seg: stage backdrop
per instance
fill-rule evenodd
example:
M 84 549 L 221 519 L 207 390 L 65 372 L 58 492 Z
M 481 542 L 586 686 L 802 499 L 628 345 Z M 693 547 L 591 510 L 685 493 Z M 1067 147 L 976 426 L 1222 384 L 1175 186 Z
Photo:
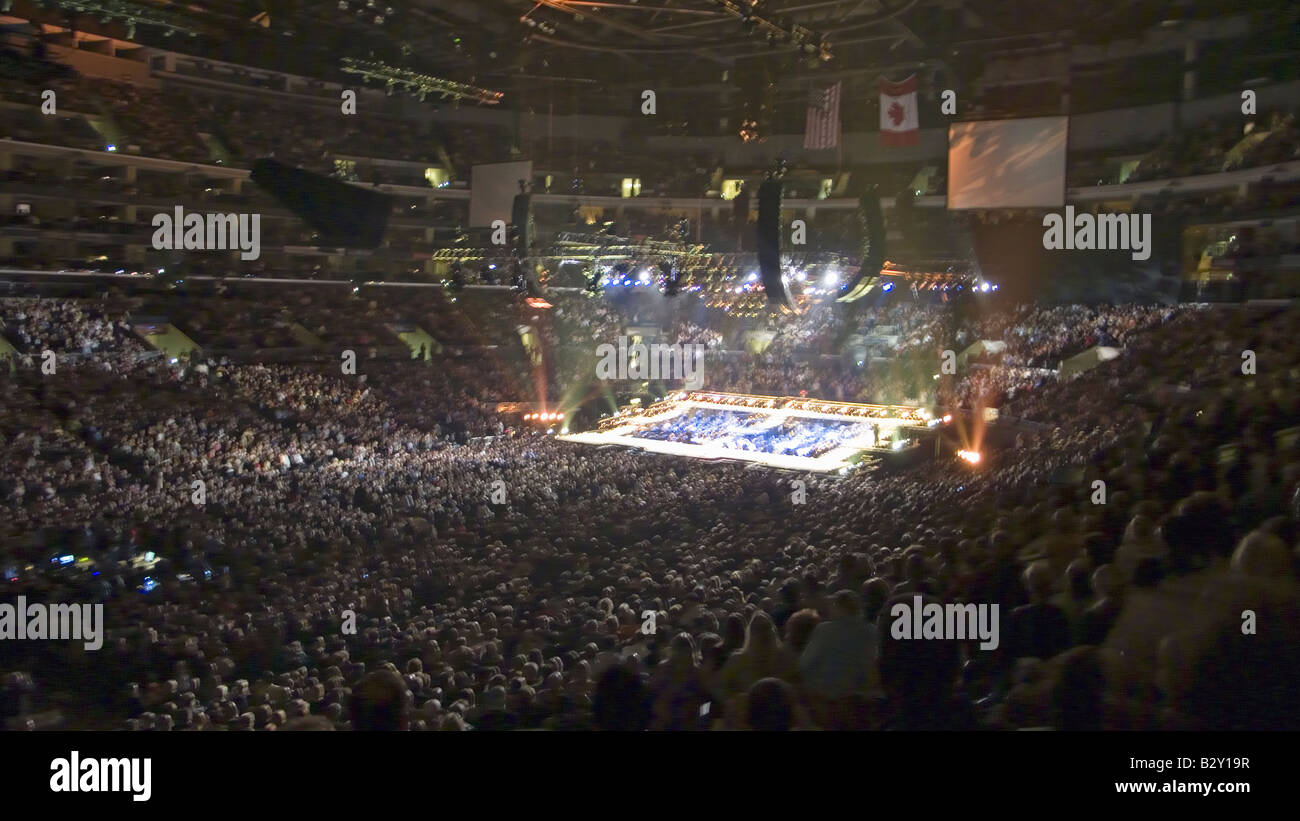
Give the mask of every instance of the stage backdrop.
M 1014 120 L 959 122 L 949 126 L 949 176 L 947 202 L 949 209 L 1018 208 L 1061 208 L 1064 204 L 1068 117 L 1043 117 Z
M 520 193 L 519 180 L 532 180 L 532 161 L 475 165 L 472 170 L 469 227 L 489 227 L 493 221 L 499 219 L 508 224 L 512 221 L 512 208 L 513 198 Z

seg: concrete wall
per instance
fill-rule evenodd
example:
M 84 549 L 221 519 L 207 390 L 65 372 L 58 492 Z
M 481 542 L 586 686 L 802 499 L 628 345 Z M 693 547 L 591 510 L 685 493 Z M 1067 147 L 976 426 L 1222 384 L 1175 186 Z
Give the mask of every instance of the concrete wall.
M 127 82 L 156 89 L 160 85 L 151 75 L 149 67 L 146 63 L 98 53 L 82 49 L 50 44 L 48 47 L 51 58 L 69 65 L 83 75 Z

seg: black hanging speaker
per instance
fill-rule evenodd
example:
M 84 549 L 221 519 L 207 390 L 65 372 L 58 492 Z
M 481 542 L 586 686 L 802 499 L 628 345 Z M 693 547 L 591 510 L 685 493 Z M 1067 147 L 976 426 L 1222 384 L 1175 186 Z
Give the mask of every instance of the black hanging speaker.
M 781 273 L 781 222 L 782 182 L 778 179 L 768 179 L 760 185 L 758 194 L 757 249 L 760 276 L 767 294 L 769 303 L 787 311 L 794 311 L 793 301 Z
M 273 159 L 260 159 L 254 163 L 250 176 L 253 182 L 283 206 L 300 218 L 320 234 L 319 244 L 323 246 L 358 248 L 377 248 L 382 241 L 394 200 L 387 195 L 287 165 Z
M 743 225 L 748 222 L 750 207 L 750 196 L 748 190 L 741 189 L 732 200 L 733 218 L 739 225 Z
M 841 287 L 842 295 L 837 298 L 837 302 L 853 302 L 868 293 L 878 280 L 885 261 L 885 224 L 878 191 L 875 186 L 870 186 L 859 196 L 858 214 L 861 225 L 861 262 L 857 276 Z
M 512 228 L 516 244 L 516 252 L 521 256 L 527 256 L 534 239 L 534 220 L 531 207 L 531 194 L 522 193 L 515 196 L 512 205 Z

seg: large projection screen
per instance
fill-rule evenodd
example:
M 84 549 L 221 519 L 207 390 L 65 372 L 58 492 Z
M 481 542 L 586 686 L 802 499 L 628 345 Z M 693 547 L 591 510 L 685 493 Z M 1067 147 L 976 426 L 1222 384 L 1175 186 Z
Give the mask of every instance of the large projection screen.
M 472 167 L 469 227 L 490 227 L 493 221 L 499 219 L 508 224 L 512 221 L 512 199 L 520 193 L 519 180 L 532 181 L 532 161 L 517 162 L 476 165 Z
M 1064 204 L 1068 117 L 1044 117 L 1012 120 L 963 122 L 951 124 L 949 129 L 948 208 L 953 210 L 1001 208 L 1061 208 Z

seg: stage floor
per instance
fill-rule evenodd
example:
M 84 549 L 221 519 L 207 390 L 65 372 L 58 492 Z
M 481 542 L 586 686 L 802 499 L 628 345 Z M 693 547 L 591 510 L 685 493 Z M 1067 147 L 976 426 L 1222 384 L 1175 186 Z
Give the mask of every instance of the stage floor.
M 917 407 L 867 405 L 794 397 L 776 397 L 704 392 L 680 392 L 644 409 L 632 405 L 601 421 L 597 431 L 560 435 L 558 439 L 592 445 L 616 445 L 654 452 L 707 460 L 738 460 L 780 469 L 825 473 L 843 472 L 860 461 L 915 446 L 918 431 L 934 424 L 928 413 Z

